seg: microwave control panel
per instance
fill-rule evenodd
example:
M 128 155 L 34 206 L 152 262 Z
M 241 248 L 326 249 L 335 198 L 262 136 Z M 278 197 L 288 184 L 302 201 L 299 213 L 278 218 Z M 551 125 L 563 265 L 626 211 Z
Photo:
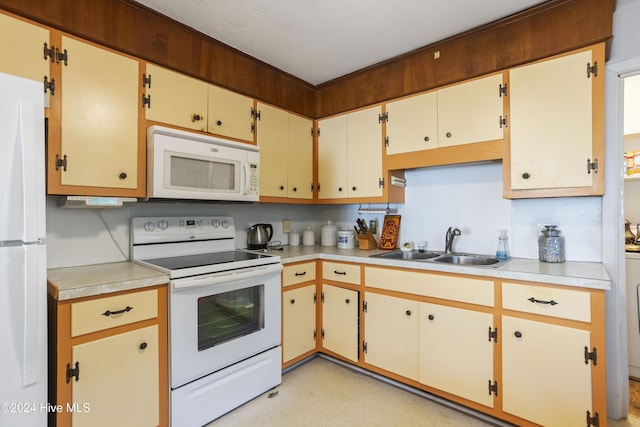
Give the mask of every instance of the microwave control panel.
M 248 163 L 249 169 L 249 180 L 248 195 L 259 196 L 259 184 L 260 178 L 259 163 Z

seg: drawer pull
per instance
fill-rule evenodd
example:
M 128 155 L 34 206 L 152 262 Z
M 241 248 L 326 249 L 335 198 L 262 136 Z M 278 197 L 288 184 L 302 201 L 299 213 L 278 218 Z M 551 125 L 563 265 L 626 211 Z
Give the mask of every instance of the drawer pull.
M 547 301 L 535 299 L 534 297 L 530 297 L 528 300 L 533 303 L 546 304 L 553 306 L 558 304 L 557 302 L 553 300 Z
M 516 338 L 520 338 L 522 337 L 522 333 L 520 331 L 516 331 L 514 334 L 514 335 Z
M 142 342 L 139 346 L 140 351 L 141 350 L 145 350 L 147 348 L 147 344 L 146 342 Z
M 410 310 L 406 310 L 405 313 L 407 316 L 411 316 L 411 314 L 412 314 Z
M 108 310 L 101 314 L 108 317 L 112 315 L 115 315 L 125 313 L 130 311 L 134 308 L 132 307 L 128 306 L 125 308 L 120 310 L 114 311 L 112 311 Z
M 334 274 L 341 275 L 345 275 L 345 277 L 347 273 L 343 271 L 344 272 L 340 272 L 336 270 L 334 270 Z
M 306 275 L 306 271 L 305 271 L 301 273 L 297 273 L 296 271 L 295 275 L 296 277 L 298 276 L 302 276 Z
M 345 298 L 345 303 L 348 304 L 350 303 L 350 299 L 348 297 L 346 300 Z
M 295 302 L 295 299 L 291 299 L 290 302 L 292 304 L 296 303 Z

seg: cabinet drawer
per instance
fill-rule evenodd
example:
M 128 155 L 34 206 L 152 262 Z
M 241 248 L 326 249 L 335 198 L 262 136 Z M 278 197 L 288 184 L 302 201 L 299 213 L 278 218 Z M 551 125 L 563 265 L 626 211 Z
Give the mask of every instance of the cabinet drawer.
M 316 264 L 314 260 L 313 262 L 310 262 L 292 265 L 285 265 L 283 269 L 282 284 L 283 287 L 305 282 L 315 280 L 316 276 Z
M 157 290 L 152 290 L 90 300 L 71 304 L 71 333 L 72 337 L 136 322 L 157 317 Z
M 586 322 L 591 322 L 590 292 L 573 290 L 519 284 L 503 283 L 502 288 L 502 296 L 503 308 L 530 313 Z
M 365 267 L 365 286 L 370 287 L 444 299 L 488 306 L 494 306 L 494 294 L 493 281 L 477 279 L 460 276 L 452 276 L 431 274 L 418 272 L 369 267 Z
M 322 273 L 323 279 L 338 281 L 358 285 L 360 284 L 360 265 L 329 262 L 323 262 Z

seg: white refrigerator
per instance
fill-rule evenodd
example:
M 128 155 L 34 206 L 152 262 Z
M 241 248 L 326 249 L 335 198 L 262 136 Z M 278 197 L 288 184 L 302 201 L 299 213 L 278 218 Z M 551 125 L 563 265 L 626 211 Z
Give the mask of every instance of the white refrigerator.
M 44 89 L 42 83 L 0 73 L 0 426 L 43 427 L 47 422 L 47 305 L 45 227 Z

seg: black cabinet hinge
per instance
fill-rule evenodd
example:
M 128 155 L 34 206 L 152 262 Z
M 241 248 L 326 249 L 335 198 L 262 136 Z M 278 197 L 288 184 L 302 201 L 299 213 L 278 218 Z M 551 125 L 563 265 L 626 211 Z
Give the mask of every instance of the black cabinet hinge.
M 488 329 L 488 341 L 494 340 L 494 342 L 497 342 L 498 338 L 498 328 L 492 329 L 490 326 Z
M 65 48 L 63 53 L 61 53 L 57 48 L 56 50 L 56 62 L 59 63 L 57 62 L 63 61 L 65 66 L 69 65 L 68 64 L 68 53 L 66 49 Z
M 56 56 L 55 52 L 56 50 L 52 45 L 50 49 L 48 45 L 45 41 L 44 43 L 43 52 L 44 60 L 51 60 L 51 63 L 55 61 Z
M 317 295 L 314 291 L 313 298 L 313 303 L 316 304 L 317 300 Z
M 598 171 L 598 159 L 594 159 L 594 162 L 591 162 L 591 161 L 588 157 L 587 162 L 587 171 L 589 175 L 593 169 L 594 173 L 597 173 Z
M 590 413 L 587 409 L 586 414 L 586 419 L 587 427 L 593 426 L 598 427 L 599 427 L 599 414 L 596 412 L 592 418 Z
M 145 105 L 149 108 L 151 107 L 151 95 L 145 96 L 143 93 L 142 98 L 142 106 L 144 109 Z
M 143 73 L 142 80 L 142 87 L 146 87 L 151 88 L 151 82 L 152 78 L 150 73 L 149 75 Z
M 597 364 L 597 349 L 594 347 L 592 352 L 589 352 L 589 350 L 587 346 L 585 346 L 584 351 L 584 356 L 585 364 L 588 364 L 590 359 L 595 367 Z
M 54 95 L 55 91 L 55 79 L 52 79 L 49 81 L 47 76 L 44 76 L 43 82 L 44 86 L 44 93 L 47 93 L 48 89 L 50 91 L 51 95 Z
M 61 167 L 65 172 L 67 169 L 67 157 L 66 153 L 61 159 L 58 153 L 57 155 L 56 153 L 55 168 L 57 172 Z
M 384 178 L 379 178 L 379 188 L 384 188 L 385 184 L 385 182 Z
M 252 110 L 254 116 L 256 120 L 261 120 L 261 112 L 258 110 Z
M 367 302 L 363 300 L 362 305 L 362 310 L 365 314 L 367 311 Z
M 493 382 L 493 384 L 491 380 L 488 380 L 488 387 L 489 395 L 495 394 L 496 398 L 498 395 L 498 385 L 497 381 Z
M 367 343 L 368 342 L 364 341 L 362 343 L 362 349 L 363 353 L 367 354 Z
M 388 122 L 388 112 L 384 112 L 386 113 L 379 114 L 379 118 L 378 123 L 380 124 L 384 122 Z
M 317 338 L 317 330 L 314 329 L 313 334 L 313 336 L 314 342 Z
M 385 147 L 389 147 L 389 138 L 387 135 L 385 138 Z
M 325 338 L 325 332 L 324 328 L 321 328 L 321 339 L 324 340 Z
M 504 127 L 506 128 L 508 125 L 507 116 L 500 116 L 499 123 L 499 125 L 501 129 Z
M 75 381 L 78 382 L 79 378 L 79 362 L 75 361 L 75 368 L 72 369 L 70 363 L 67 364 L 66 369 L 66 384 L 70 383 L 72 377 L 75 377 Z
M 325 301 L 325 297 L 324 292 L 321 292 L 321 302 L 324 303 Z
M 595 77 L 597 77 L 598 70 L 598 66 L 597 61 L 592 64 L 591 66 L 591 63 L 587 63 L 587 78 L 590 78 L 592 74 Z
M 499 87 L 499 97 L 505 96 L 506 98 L 507 94 L 507 85 L 506 83 L 504 84 L 500 84 Z
M 252 134 L 255 133 L 255 126 L 253 120 L 251 123 L 250 130 L 251 128 L 251 132 Z

